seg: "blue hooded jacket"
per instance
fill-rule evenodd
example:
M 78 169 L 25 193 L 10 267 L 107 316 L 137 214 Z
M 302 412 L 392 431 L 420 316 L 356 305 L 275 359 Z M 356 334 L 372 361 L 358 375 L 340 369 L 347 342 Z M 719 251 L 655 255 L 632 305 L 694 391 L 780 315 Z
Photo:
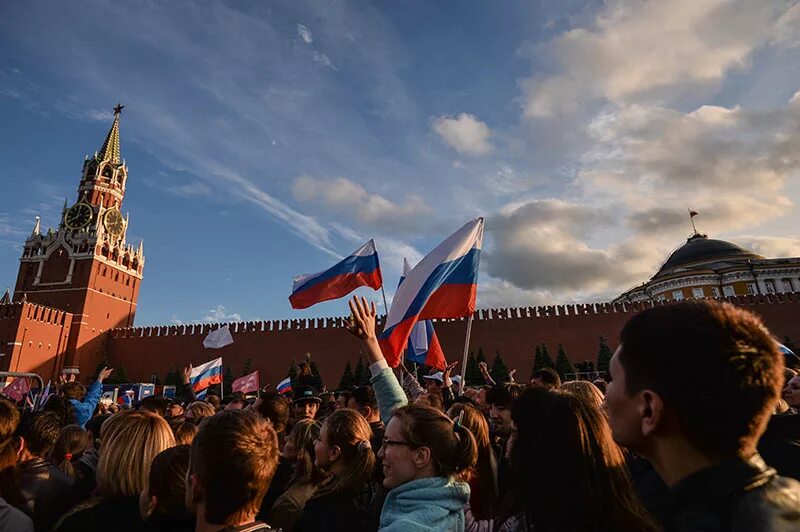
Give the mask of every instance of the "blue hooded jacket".
M 392 489 L 387 495 L 380 518 L 380 532 L 462 532 L 465 527 L 464 507 L 469 500 L 470 489 L 468 484 L 441 477 L 429 477 L 411 481 Z
M 89 387 L 83 401 L 79 401 L 75 399 L 69 399 L 75 411 L 76 423 L 82 427 L 90 420 L 96 408 L 102 393 L 102 384 L 96 381 L 89 386 Z

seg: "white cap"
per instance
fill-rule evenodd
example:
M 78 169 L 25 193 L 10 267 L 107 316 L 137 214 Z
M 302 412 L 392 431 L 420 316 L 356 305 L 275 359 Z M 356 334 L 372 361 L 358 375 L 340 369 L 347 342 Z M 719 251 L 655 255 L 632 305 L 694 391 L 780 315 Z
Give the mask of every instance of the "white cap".
M 422 377 L 425 379 L 434 380 L 439 382 L 443 382 L 443 374 L 442 372 L 438 372 L 431 375 L 426 375 Z

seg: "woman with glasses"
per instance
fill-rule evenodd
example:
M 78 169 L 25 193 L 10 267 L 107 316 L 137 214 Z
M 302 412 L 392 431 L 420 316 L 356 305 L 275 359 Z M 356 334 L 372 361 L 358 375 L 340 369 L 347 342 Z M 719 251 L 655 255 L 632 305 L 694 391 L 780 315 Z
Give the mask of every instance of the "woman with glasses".
M 470 492 L 469 485 L 456 479 L 457 475 L 471 467 L 476 462 L 477 452 L 475 440 L 471 432 L 457 421 L 452 421 L 442 412 L 426 405 L 409 404 L 393 372 L 388 367 L 379 347 L 375 331 L 376 309 L 374 304 L 368 305 L 363 297 L 360 301 L 356 296 L 350 303 L 352 319 L 347 328 L 361 340 L 370 360 L 373 385 L 382 419 L 387 426 L 379 454 L 384 476 L 383 486 L 389 490 L 380 516 L 380 530 L 387 532 L 455 531 L 464 530 L 464 506 L 468 503 Z

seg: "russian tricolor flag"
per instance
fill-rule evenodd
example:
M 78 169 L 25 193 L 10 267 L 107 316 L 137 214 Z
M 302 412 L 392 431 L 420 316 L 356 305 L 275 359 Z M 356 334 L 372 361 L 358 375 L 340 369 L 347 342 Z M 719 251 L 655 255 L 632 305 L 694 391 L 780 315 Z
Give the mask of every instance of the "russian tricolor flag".
M 292 393 L 292 389 L 291 378 L 287 377 L 287 378 L 280 382 L 277 386 L 277 392 L 280 394 Z
M 195 392 L 198 392 L 207 389 L 210 385 L 217 384 L 221 384 L 223 379 L 222 358 L 220 357 L 192 369 L 190 376 L 190 381 Z
M 433 367 L 440 367 L 446 361 L 437 336 L 434 329 L 433 324 L 429 319 L 415 323 L 409 338 L 405 354 L 406 359 L 417 364 L 427 365 Z M 401 285 L 411 270 L 411 267 L 404 257 L 403 274 L 400 280 Z
M 428 254 L 406 277 L 395 294 L 383 333 L 379 337 L 381 348 L 388 364 L 393 367 L 398 366 L 414 326 L 418 321 L 435 318 L 453 318 L 471 315 L 475 311 L 478 269 L 484 229 L 484 218 L 478 218 L 466 224 Z M 443 357 L 437 361 L 432 360 L 428 364 L 444 370 L 445 362 Z
M 341 298 L 345 296 L 360 286 L 368 286 L 376 290 L 382 287 L 382 277 L 377 253 L 374 240 L 370 240 L 355 252 L 327 270 L 319 273 L 303 275 L 296 277 L 293 282 L 292 294 L 288 297 L 293 309 L 303 309 L 324 301 Z

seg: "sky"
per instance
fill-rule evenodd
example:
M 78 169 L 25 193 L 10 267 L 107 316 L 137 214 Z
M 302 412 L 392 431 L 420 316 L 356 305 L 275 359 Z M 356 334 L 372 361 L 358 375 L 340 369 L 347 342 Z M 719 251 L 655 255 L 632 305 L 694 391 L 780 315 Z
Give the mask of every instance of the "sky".
M 373 237 L 377 243 L 388 297 L 394 293 L 404 256 L 413 264 L 470 218 L 487 217 L 477 306 L 488 307 L 605 301 L 648 279 L 691 232 L 687 209 L 696 210 L 697 230 L 770 256 L 800 256 L 800 4 L 784 0 L 446 1 L 358 2 L 336 1 L 4 1 L 0 10 L 0 285 L 14 287 L 23 242 L 40 215 L 43 227 L 57 227 L 64 202 L 74 203 L 84 156 L 100 148 L 118 102 L 126 106 L 121 117 L 121 150 L 130 170 L 123 210 L 130 213 L 128 242 L 144 241 L 146 260 L 136 325 L 327 316 L 347 313 L 343 300 L 325 303 L 294 312 L 287 301 L 293 276 L 326 269 Z M 359 292 L 380 302 L 380 294 L 362 288 Z

